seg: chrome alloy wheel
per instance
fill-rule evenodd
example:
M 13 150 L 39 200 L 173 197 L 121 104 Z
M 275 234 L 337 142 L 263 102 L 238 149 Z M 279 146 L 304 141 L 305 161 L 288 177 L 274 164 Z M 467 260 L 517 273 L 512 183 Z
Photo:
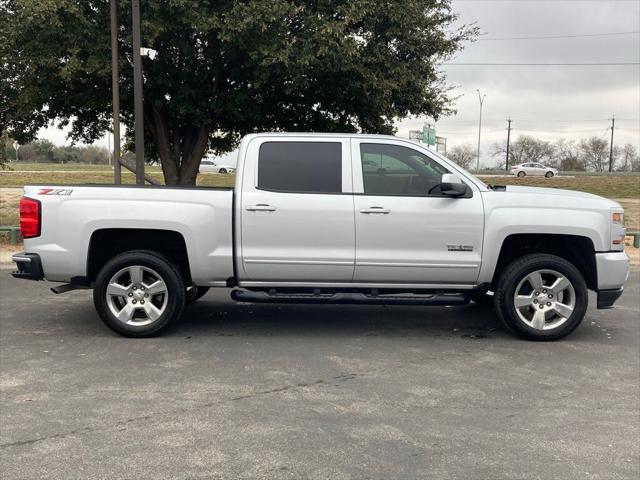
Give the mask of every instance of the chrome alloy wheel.
M 122 269 L 115 273 L 110 280 L 106 290 L 106 299 L 108 307 L 115 318 L 125 324 L 133 326 L 144 326 L 154 322 L 163 314 L 167 307 L 168 301 L 168 292 L 166 283 L 160 275 L 150 268 L 139 265 L 133 265 Z
M 538 330 L 551 330 L 565 323 L 574 311 L 576 299 L 575 291 L 570 281 L 562 274 L 556 271 L 544 269 L 531 272 L 520 281 L 514 293 L 514 305 L 518 316 L 528 326 Z

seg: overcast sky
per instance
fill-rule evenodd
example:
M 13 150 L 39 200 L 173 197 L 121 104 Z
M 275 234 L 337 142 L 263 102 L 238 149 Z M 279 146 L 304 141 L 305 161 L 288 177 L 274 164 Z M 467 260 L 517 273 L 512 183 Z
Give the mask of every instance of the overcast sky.
M 444 65 L 448 81 L 455 88 L 457 114 L 440 120 L 436 126 L 437 134 L 447 137 L 448 147 L 464 143 L 477 144 L 479 103 L 476 88 L 486 95 L 483 111 L 481 158 L 484 164 L 494 164 L 489 152 L 492 143 L 506 139 L 506 118 L 512 118 L 512 138 L 520 134 L 530 134 L 549 140 L 561 138 L 578 139 L 594 135 L 609 139 L 612 114 L 616 117 L 615 144 L 631 143 L 640 149 L 640 65 L 616 66 L 608 65 L 586 66 L 491 66 Z M 577 63 L 640 62 L 640 38 L 639 34 L 601 35 L 605 34 L 640 31 L 640 0 L 453 0 L 453 7 L 460 15 L 460 23 L 476 23 L 483 33 L 481 40 L 467 46 L 451 63 Z M 421 129 L 427 118 L 411 118 L 398 123 L 398 136 L 407 137 L 410 129 Z M 65 133 L 50 127 L 40 135 L 59 144 L 65 143 Z M 576 35 L 571 38 L 523 39 L 514 41 L 513 37 L 539 37 Z M 98 143 L 106 146 L 106 139 Z
M 631 143 L 640 148 L 640 66 L 447 66 L 443 67 L 449 82 L 456 86 L 455 94 L 461 96 L 456 102 L 457 114 L 441 120 L 436 125 L 437 134 L 447 137 L 448 147 L 465 142 L 477 145 L 479 105 L 477 89 L 487 95 L 483 109 L 481 159 L 486 163 L 492 163 L 489 152 L 492 143 L 506 139 L 506 118 L 512 117 L 512 135 L 529 134 L 549 140 L 561 138 L 576 139 L 594 135 L 608 138 L 612 115 L 616 116 L 615 144 Z M 453 4 L 463 23 L 476 23 L 483 33 L 482 40 L 469 45 L 450 63 L 573 63 L 640 62 L 640 34 L 545 39 L 491 40 L 500 38 L 583 35 L 640 31 L 640 0 L 454 0 Z M 398 136 L 408 136 L 408 130 L 422 128 L 425 118 L 403 120 L 398 125 Z

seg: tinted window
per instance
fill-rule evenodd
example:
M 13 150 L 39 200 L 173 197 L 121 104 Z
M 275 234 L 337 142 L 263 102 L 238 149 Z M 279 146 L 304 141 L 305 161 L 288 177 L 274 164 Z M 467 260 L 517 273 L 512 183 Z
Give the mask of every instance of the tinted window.
M 258 170 L 258 188 L 286 192 L 338 193 L 342 191 L 342 180 L 341 143 L 335 142 L 267 142 L 262 144 L 259 151 Z
M 361 144 L 360 147 L 364 187 L 364 193 L 378 195 L 440 195 L 438 188 L 443 174 L 448 172 L 445 168 L 425 155 L 411 148 L 393 145 L 379 144 Z

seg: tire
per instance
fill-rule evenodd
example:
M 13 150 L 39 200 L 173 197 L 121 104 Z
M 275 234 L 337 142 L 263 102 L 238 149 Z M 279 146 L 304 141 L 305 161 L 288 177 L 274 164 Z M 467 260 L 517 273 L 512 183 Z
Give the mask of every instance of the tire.
M 108 261 L 97 276 L 93 293 L 95 307 L 100 317 L 108 327 L 120 334 L 129 337 L 149 337 L 157 334 L 166 328 L 181 315 L 185 304 L 186 289 L 183 278 L 176 266 L 163 256 L 152 251 L 138 250 L 123 253 Z M 119 313 L 123 319 L 117 318 Z
M 483 292 L 473 292 L 469 294 L 469 298 L 476 304 L 479 306 L 488 307 L 494 307 L 494 296 L 490 296 Z
M 554 176 L 554 173 L 552 172 L 546 172 L 545 175 L 546 178 L 550 178 Z
M 228 173 L 226 169 L 225 168 L 221 168 L 220 170 L 219 168 L 219 173 L 224 174 Z
M 203 296 L 208 292 L 210 288 L 208 287 L 194 287 L 191 292 L 187 292 L 186 297 L 186 303 L 189 304 L 193 303 L 199 299 Z
M 526 173 L 522 171 L 521 171 L 517 173 L 517 177 L 525 177 L 526 175 Z
M 495 290 L 495 302 L 498 314 L 507 327 L 517 335 L 528 340 L 547 341 L 560 339 L 568 335 L 580 325 L 586 312 L 588 301 L 587 287 L 583 276 L 574 265 L 562 258 L 547 254 L 531 254 L 516 260 L 505 268 Z M 516 302 L 520 304 L 520 308 L 516 308 Z

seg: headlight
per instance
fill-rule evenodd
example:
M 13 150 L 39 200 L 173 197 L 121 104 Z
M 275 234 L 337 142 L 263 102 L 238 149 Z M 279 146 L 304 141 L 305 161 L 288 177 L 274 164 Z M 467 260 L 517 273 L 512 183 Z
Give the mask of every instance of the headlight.
M 624 245 L 626 230 L 624 227 L 624 214 L 623 210 L 619 209 L 612 209 L 611 216 L 611 241 L 612 249 L 617 250 L 624 250 Z

